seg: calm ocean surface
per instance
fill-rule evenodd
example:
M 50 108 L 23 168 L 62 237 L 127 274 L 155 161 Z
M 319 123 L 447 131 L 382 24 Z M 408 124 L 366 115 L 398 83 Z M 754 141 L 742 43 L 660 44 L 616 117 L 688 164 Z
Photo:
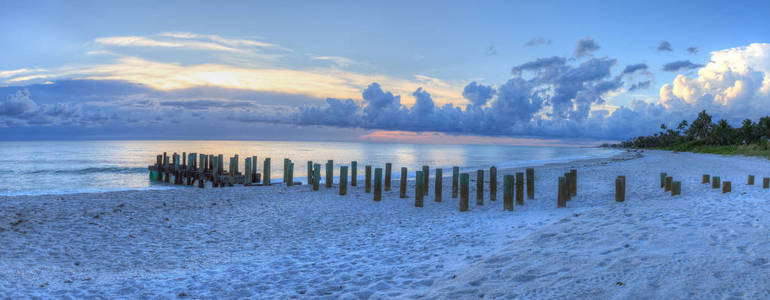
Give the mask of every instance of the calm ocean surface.
M 387 161 L 393 163 L 393 176 L 398 179 L 401 167 L 406 166 L 409 170 L 409 176 L 413 177 L 416 169 L 423 165 L 430 165 L 432 169 L 437 167 L 448 168 L 443 174 L 451 175 L 451 166 L 460 166 L 464 170 L 473 170 L 494 165 L 500 168 L 573 160 L 583 158 L 612 156 L 617 150 L 593 148 L 474 145 L 441 145 L 333 142 L 261 141 L 48 141 L 44 142 L 0 142 L 0 195 L 58 194 L 138 189 L 163 189 L 176 187 L 149 182 L 147 166 L 155 162 L 155 156 L 165 151 L 170 155 L 174 152 L 193 152 L 211 154 L 223 154 L 226 158 L 238 153 L 241 158 L 241 170 L 243 170 L 243 157 L 257 155 L 261 174 L 264 157 L 272 157 L 272 181 L 281 181 L 283 158 L 291 158 L 295 164 L 295 178 L 300 181 L 306 174 L 307 160 L 323 163 L 332 158 L 335 164 L 335 176 L 339 169 L 338 165 L 347 165 L 355 159 L 359 164 L 359 177 L 363 175 L 364 164 L 382 168 Z

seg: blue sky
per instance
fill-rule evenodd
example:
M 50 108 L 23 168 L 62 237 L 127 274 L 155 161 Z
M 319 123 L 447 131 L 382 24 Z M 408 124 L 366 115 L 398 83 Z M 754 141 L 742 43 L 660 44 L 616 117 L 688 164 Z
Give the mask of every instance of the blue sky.
M 768 68 L 766 46 L 770 33 L 769 2 L 687 1 L 534 1 L 530 2 L 410 1 L 310 1 L 294 2 L 132 1 L 1 1 L 0 6 L 0 43 L 4 48 L 0 64 L 0 91 L 15 98 L 6 100 L 1 132 L 17 132 L 13 138 L 49 138 L 43 133 L 54 127 L 74 137 L 94 137 L 93 132 L 132 132 L 126 137 L 141 138 L 153 127 L 168 121 L 183 124 L 204 118 L 234 126 L 274 127 L 295 137 L 306 127 L 314 125 L 323 138 L 371 136 L 372 131 L 432 131 L 455 135 L 605 139 L 624 139 L 631 131 L 618 125 L 623 115 L 646 122 L 634 125 L 642 134 L 656 123 L 677 121 L 698 109 L 707 108 L 731 120 L 738 120 L 768 99 L 762 85 Z M 375 81 L 384 94 L 390 92 L 399 99 L 390 112 L 394 116 L 469 124 L 462 127 L 427 126 L 410 120 L 372 126 L 365 107 L 385 98 L 366 99 L 363 94 Z M 354 121 L 310 119 L 315 108 L 328 109 L 326 98 L 351 99 L 360 108 L 348 111 L 362 117 Z M 477 108 L 483 113 L 474 115 L 438 109 L 447 102 L 465 113 L 471 100 L 461 93 L 472 81 L 499 91 Z M 563 64 L 511 74 L 513 68 L 548 57 L 564 58 Z M 552 91 L 572 85 L 562 78 L 591 69 L 598 77 L 584 78 L 559 100 Z M 742 69 L 730 69 L 734 81 L 710 84 L 701 71 L 723 71 L 725 63 Z M 162 104 L 203 100 L 227 103 L 203 112 L 188 105 L 171 106 Z M 418 99 L 416 91 L 427 92 L 431 107 L 421 115 L 409 110 Z M 505 95 L 526 95 L 530 113 L 519 102 L 503 103 Z M 647 68 L 619 77 L 626 66 L 642 64 Z M 538 72 L 557 69 L 562 79 L 539 77 Z M 499 109 L 512 106 L 507 112 L 524 120 L 504 120 Z M 575 48 L 582 39 L 590 46 L 585 55 L 578 55 Z M 155 125 L 133 125 L 150 113 Z M 103 92 L 120 80 L 122 93 Z M 232 116 L 254 114 L 275 116 L 255 119 Z M 233 138 L 263 138 L 267 136 L 236 134 Z M 742 89 L 755 90 L 735 95 L 736 81 Z M 55 114 L 72 109 L 66 120 Z M 566 104 L 569 111 L 553 112 Z M 136 120 L 119 119 L 132 114 Z M 142 108 L 142 101 L 155 103 Z M 21 88 L 28 94 L 16 95 Z M 168 114 L 187 116 L 176 119 Z M 510 81 L 518 76 L 523 82 Z

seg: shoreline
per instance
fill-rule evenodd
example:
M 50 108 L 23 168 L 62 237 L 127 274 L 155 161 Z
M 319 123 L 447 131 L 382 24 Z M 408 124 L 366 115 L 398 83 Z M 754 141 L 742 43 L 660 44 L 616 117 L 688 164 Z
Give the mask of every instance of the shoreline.
M 458 212 L 458 199 L 451 197 L 451 180 L 443 180 L 443 202 L 433 202 L 433 180 L 423 208 L 414 207 L 414 180 L 409 181 L 407 200 L 398 198 L 398 180 L 378 203 L 363 191 L 363 182 L 357 187 L 348 186 L 348 196 L 337 196 L 337 187 L 312 192 L 308 186 L 241 187 L 217 189 L 184 188 L 158 191 L 133 191 L 85 194 L 4 197 L 0 204 L 0 256 L 0 293 L 13 297 L 116 297 L 267 298 L 322 297 L 345 298 L 454 298 L 519 296 L 525 298 L 689 297 L 717 297 L 741 293 L 751 298 L 765 298 L 769 284 L 770 266 L 765 237 L 770 221 L 760 216 L 770 211 L 770 190 L 744 184 L 746 174 L 754 172 L 760 184 L 770 163 L 760 159 L 658 151 L 625 152 L 609 158 L 581 160 L 535 167 L 535 198 L 509 212 L 502 210 L 502 188 L 498 188 L 498 201 L 490 201 L 487 190 L 483 205 L 475 205 L 475 184 L 471 184 L 470 211 Z M 571 167 L 578 170 L 578 195 L 563 208 L 556 208 L 555 180 Z M 658 172 L 666 172 L 683 182 L 682 196 L 672 197 L 658 188 Z M 703 172 L 733 181 L 733 193 L 724 194 L 699 183 Z M 612 199 L 615 175 L 628 176 L 627 201 L 619 204 Z M 498 176 L 526 168 L 498 169 Z M 737 280 L 720 282 L 716 276 Z

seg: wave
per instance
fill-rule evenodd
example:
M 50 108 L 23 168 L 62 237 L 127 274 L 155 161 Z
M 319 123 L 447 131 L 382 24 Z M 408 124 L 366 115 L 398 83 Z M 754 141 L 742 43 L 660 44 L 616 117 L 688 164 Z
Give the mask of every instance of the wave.
M 50 169 L 32 170 L 23 173 L 30 174 L 67 174 L 82 175 L 102 173 L 119 174 L 130 174 L 147 173 L 148 169 L 145 167 L 87 167 L 89 168 L 75 169 Z

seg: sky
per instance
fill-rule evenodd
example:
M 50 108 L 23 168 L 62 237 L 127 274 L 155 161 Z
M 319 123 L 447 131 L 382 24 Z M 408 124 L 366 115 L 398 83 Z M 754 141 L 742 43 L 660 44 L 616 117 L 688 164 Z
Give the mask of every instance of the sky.
M 275 139 L 536 144 L 540 142 L 589 143 L 620 140 L 657 131 L 662 123 L 673 125 L 704 109 L 737 125 L 743 119 L 770 115 L 770 21 L 766 17 L 770 2 L 712 1 L 241 1 L 0 1 L 0 140 L 86 139 Z

